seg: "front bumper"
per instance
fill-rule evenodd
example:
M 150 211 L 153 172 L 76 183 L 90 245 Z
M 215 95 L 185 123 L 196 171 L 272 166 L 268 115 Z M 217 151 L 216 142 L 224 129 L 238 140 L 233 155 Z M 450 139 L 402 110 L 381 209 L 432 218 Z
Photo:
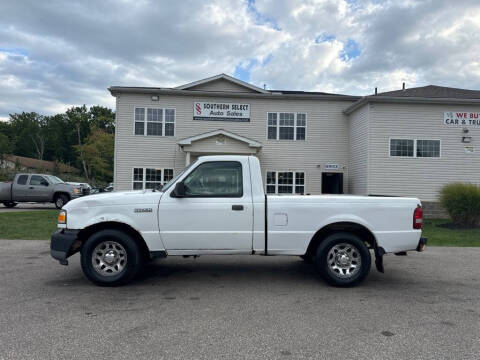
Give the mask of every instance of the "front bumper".
M 52 235 L 51 240 L 50 253 L 53 258 L 57 260 L 62 264 L 67 265 L 68 263 L 66 259 L 70 256 L 77 252 L 80 248 L 81 243 L 78 237 L 79 230 L 60 229 Z

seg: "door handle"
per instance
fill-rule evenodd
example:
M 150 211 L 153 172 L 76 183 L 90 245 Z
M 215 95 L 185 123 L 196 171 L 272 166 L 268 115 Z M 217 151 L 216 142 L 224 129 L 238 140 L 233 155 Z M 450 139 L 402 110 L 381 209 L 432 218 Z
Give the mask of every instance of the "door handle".
M 236 211 L 240 211 L 244 210 L 244 206 L 242 205 L 232 205 L 232 210 Z
M 29 189 L 34 189 L 34 187 L 32 186 L 30 186 Z

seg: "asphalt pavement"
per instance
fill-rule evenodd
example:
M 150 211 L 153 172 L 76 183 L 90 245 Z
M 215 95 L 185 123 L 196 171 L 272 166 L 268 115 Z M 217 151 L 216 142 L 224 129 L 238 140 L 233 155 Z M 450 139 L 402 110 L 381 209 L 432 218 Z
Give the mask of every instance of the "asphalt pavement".
M 133 284 L 118 288 L 100 288 L 89 283 L 81 272 L 78 254 L 70 258 L 70 266 L 62 266 L 49 257 L 49 243 L 45 241 L 0 240 L 0 359 L 296 359 L 480 359 L 480 248 L 440 248 L 428 247 L 425 253 L 413 253 L 403 257 L 389 256 L 385 258 L 386 273 L 382 275 L 373 269 L 367 280 L 359 287 L 346 289 L 332 288 L 318 279 L 313 268 L 297 257 L 228 256 L 203 256 L 197 259 L 169 258 L 157 261 L 147 266 L 143 275 Z

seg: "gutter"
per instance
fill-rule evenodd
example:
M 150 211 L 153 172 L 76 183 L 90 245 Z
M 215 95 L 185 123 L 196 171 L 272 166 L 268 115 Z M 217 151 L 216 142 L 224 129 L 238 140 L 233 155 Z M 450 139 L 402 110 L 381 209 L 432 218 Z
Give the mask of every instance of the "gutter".
M 188 90 L 183 90 L 168 88 L 129 87 L 113 86 L 108 88 L 112 96 L 116 96 L 121 93 L 136 94 L 160 94 L 167 95 L 190 96 L 207 96 L 224 97 L 247 98 L 276 99 L 311 99 L 326 100 L 349 101 L 356 101 L 360 100 L 360 96 L 338 95 L 299 94 L 283 94 L 278 92 L 262 93 L 230 92 L 226 91 L 222 92 L 216 91 Z
M 448 98 L 434 98 L 412 97 L 402 97 L 380 96 L 369 96 L 363 97 L 348 107 L 343 111 L 344 114 L 349 115 L 357 109 L 367 103 L 399 103 L 422 104 L 451 104 L 474 105 L 480 105 L 480 99 L 470 99 Z

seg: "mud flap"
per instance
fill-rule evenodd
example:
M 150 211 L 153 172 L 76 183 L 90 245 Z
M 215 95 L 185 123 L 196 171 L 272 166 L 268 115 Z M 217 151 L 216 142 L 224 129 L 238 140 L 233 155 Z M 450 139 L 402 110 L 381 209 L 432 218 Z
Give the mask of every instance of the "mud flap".
M 375 246 L 374 250 L 375 256 L 375 262 L 376 268 L 379 272 L 384 273 L 383 256 L 385 254 L 385 250 L 383 248 Z

